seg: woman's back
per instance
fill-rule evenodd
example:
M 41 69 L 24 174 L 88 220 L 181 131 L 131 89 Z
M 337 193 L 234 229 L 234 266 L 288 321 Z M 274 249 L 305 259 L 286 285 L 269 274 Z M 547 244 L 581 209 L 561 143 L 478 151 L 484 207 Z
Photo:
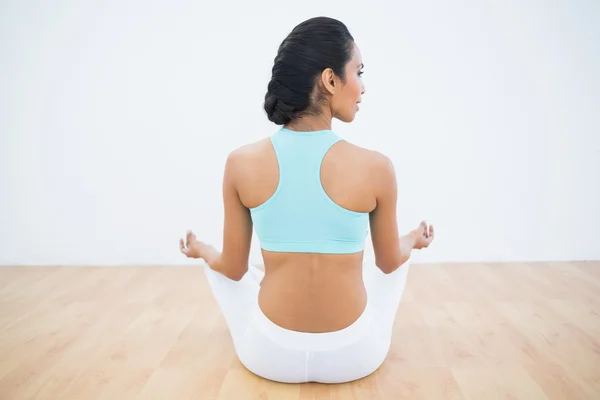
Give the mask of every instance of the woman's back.
M 259 305 L 267 317 L 277 324 L 287 329 L 306 332 L 329 332 L 347 327 L 359 317 L 366 305 L 366 296 L 362 276 L 363 245 L 367 235 L 369 215 L 376 207 L 377 166 L 382 162 L 378 153 L 357 147 L 337 137 L 332 131 L 300 132 L 283 129 L 271 137 L 236 150 L 236 168 L 233 172 L 235 184 L 242 204 L 251 211 L 262 249 L 265 266 L 265 275 L 259 295 Z M 310 221 L 306 225 L 314 229 L 312 239 L 302 226 L 302 219 Z M 318 224 L 319 219 L 325 220 L 321 229 Z M 278 208 L 286 211 L 277 214 Z

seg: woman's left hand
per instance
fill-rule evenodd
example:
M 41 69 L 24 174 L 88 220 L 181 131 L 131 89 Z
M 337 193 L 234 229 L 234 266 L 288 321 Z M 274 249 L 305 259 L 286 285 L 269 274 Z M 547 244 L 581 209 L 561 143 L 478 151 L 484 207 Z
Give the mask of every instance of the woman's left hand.
M 204 258 L 203 254 L 203 250 L 205 246 L 205 244 L 197 240 L 195 234 L 189 230 L 187 233 L 185 243 L 184 239 L 180 239 L 180 251 L 185 255 L 190 258 Z

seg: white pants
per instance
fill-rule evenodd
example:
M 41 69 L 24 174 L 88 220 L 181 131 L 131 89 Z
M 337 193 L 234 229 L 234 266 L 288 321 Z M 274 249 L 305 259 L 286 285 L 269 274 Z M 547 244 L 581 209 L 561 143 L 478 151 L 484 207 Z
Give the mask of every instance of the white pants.
M 409 266 L 407 262 L 393 273 L 386 275 L 373 265 L 366 264 L 362 267 L 367 296 L 367 307 L 361 316 L 350 326 L 339 331 L 323 333 L 306 333 L 285 329 L 270 321 L 258 307 L 258 293 L 264 272 L 251 265 L 241 281 L 233 281 L 204 264 L 204 270 L 213 294 L 222 312 L 232 337 L 235 350 L 242 364 L 249 370 L 257 375 L 270 380 L 287 383 L 317 382 L 324 383 L 338 383 L 352 381 L 366 376 L 378 369 L 386 357 L 390 346 L 393 325 L 398 305 L 405 287 Z

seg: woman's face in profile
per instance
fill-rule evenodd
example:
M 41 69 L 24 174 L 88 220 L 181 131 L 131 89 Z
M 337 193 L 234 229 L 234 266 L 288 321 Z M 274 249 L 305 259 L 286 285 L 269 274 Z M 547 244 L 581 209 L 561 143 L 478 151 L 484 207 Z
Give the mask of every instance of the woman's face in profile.
M 353 121 L 359 109 L 358 103 L 360 103 L 362 94 L 365 93 L 365 88 L 361 77 L 364 66 L 359 48 L 356 44 L 353 44 L 352 56 L 350 60 L 346 65 L 345 70 L 345 82 L 341 82 L 341 89 L 332 96 L 331 103 L 333 107 L 334 117 L 344 122 L 349 122 Z

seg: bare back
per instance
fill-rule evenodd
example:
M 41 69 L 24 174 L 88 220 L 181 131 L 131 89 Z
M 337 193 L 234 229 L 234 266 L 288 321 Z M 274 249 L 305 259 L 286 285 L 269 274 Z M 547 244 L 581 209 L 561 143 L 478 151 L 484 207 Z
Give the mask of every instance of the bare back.
M 366 295 L 362 278 L 362 267 L 363 253 L 343 254 L 322 254 L 270 252 L 262 250 L 265 267 L 265 275 L 259 295 L 259 306 L 266 316 L 278 325 L 288 329 L 307 332 L 326 332 L 338 330 L 350 325 L 360 316 L 366 305 Z M 381 157 L 379 153 L 360 148 L 345 141 L 340 141 L 331 147 L 323 159 L 321 167 L 321 183 L 328 196 L 341 207 L 357 212 L 370 213 L 377 207 L 377 166 L 381 164 Z M 238 150 L 240 168 L 236 168 L 236 187 L 242 204 L 249 209 L 259 206 L 269 199 L 276 190 L 279 182 L 279 165 L 274 149 L 269 138 L 246 146 Z

